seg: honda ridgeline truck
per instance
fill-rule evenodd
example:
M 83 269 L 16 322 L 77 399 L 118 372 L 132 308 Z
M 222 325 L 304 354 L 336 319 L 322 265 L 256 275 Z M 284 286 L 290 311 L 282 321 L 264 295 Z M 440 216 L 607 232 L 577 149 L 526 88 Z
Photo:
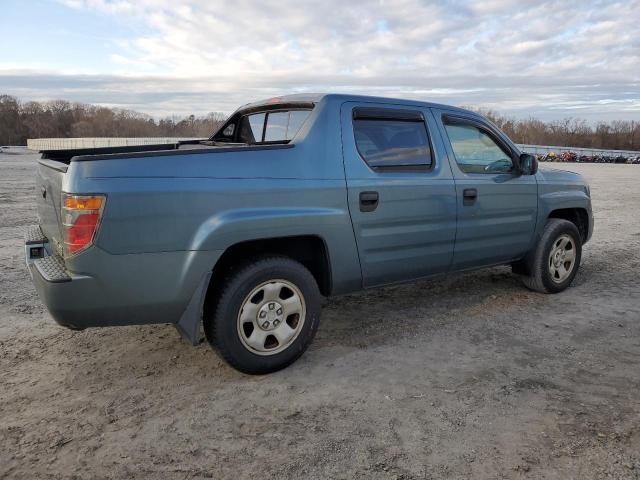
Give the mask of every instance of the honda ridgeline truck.
M 557 170 L 539 170 L 535 157 L 522 153 L 497 127 L 478 114 L 450 106 L 406 100 L 330 94 L 285 96 L 240 107 L 211 138 L 149 146 L 43 151 L 36 176 L 38 224 L 27 231 L 25 245 L 28 266 L 39 295 L 58 324 L 74 329 L 137 324 L 174 324 L 185 338 L 197 345 L 202 326 L 207 339 L 233 367 L 248 373 L 268 373 L 291 364 L 307 349 L 319 325 L 321 298 L 443 274 L 506 264 L 534 291 L 556 293 L 569 287 L 579 267 L 582 247 L 591 237 L 593 226 L 589 187 L 578 174 Z

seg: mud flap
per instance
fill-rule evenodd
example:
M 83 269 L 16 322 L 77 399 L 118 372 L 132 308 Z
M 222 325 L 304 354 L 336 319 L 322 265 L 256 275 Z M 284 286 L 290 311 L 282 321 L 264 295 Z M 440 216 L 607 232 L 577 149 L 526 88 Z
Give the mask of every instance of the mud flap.
M 201 280 L 179 321 L 174 325 L 184 340 L 194 346 L 198 345 L 203 337 L 201 331 L 202 320 L 204 303 L 208 287 L 212 272 L 207 272 Z

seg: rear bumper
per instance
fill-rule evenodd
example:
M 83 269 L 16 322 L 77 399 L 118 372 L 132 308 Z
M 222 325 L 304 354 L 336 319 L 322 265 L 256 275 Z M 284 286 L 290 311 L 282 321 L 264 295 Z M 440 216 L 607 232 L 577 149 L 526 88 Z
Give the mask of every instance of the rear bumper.
M 95 318 L 89 319 L 87 315 L 88 311 L 78 304 L 78 299 L 93 294 L 91 286 L 93 279 L 89 277 L 69 276 L 65 270 L 61 270 L 63 264 L 60 258 L 50 256 L 27 263 L 33 283 L 40 298 L 47 308 L 56 322 L 63 326 L 74 329 L 83 329 L 89 326 L 93 326 L 97 323 Z M 64 280 L 62 276 L 52 277 L 47 275 L 52 269 L 47 270 L 43 264 L 49 259 L 54 259 L 47 263 L 56 265 L 55 272 L 64 274 Z
M 178 322 L 203 276 L 210 272 L 221 252 L 167 252 L 119 255 L 112 255 L 94 246 L 66 263 L 61 257 L 51 254 L 47 239 L 41 235 L 37 242 L 27 234 L 25 238 L 25 252 L 27 265 L 38 295 L 58 324 L 73 329 L 92 327 L 131 325 Z

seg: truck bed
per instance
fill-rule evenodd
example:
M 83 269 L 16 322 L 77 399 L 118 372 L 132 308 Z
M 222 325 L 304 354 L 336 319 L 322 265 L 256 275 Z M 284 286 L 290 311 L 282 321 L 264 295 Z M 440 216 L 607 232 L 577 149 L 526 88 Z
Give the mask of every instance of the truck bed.
M 175 150 L 179 148 L 180 143 L 169 143 L 165 144 L 142 145 L 132 146 L 106 147 L 71 149 L 66 149 L 44 150 L 40 151 L 43 160 L 51 160 L 68 164 L 74 156 L 100 155 L 122 153 L 133 153 L 155 151 L 160 151 Z
M 61 164 L 69 165 L 74 157 L 83 160 L 105 160 L 111 158 L 133 158 L 143 156 L 155 155 L 159 156 L 186 153 L 192 153 L 196 151 L 208 152 L 215 151 L 225 151 L 269 149 L 290 148 L 290 144 L 284 143 L 250 145 L 238 143 L 226 143 L 214 142 L 206 139 L 204 140 L 189 140 L 173 143 L 149 145 L 89 148 L 57 150 L 41 150 L 41 163 L 47 160 Z M 48 167 L 53 167 L 54 163 L 49 163 Z

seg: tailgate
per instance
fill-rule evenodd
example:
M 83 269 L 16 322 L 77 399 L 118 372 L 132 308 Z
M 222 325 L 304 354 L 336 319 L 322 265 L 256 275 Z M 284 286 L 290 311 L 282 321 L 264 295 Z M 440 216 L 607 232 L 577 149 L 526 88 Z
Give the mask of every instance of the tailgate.
M 63 238 L 62 240 L 61 215 L 61 193 L 64 176 L 66 173 L 68 165 L 58 161 L 41 159 L 38 165 L 36 184 L 36 197 L 38 221 L 43 233 L 49 240 L 52 253 L 60 255 L 62 252 Z

